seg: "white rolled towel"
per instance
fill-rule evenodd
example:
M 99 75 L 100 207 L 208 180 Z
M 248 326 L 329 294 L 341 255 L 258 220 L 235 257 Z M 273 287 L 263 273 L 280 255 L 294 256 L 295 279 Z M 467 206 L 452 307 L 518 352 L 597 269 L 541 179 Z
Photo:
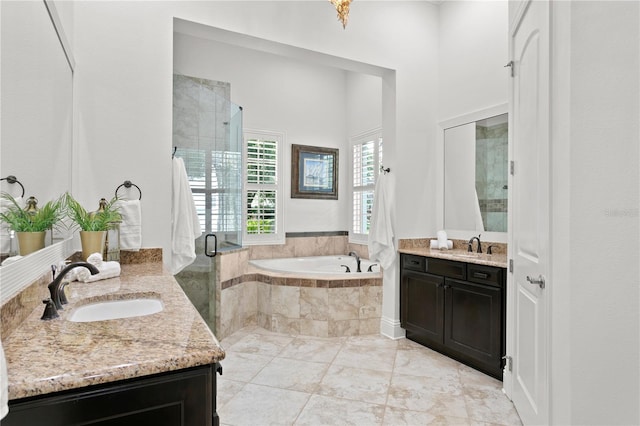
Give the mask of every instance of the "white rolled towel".
M 439 249 L 447 249 L 447 236 L 446 231 L 442 230 L 437 232 L 437 236 L 438 246 Z
M 97 281 L 120 276 L 121 270 L 120 263 L 116 261 L 110 261 L 106 262 L 102 262 L 102 265 L 96 266 L 100 272 L 92 276 L 90 272 L 87 268 L 75 268 L 79 271 L 76 274 L 76 279 L 85 283 Z
M 437 240 L 432 240 L 434 239 L 430 240 L 430 249 L 439 249 L 439 241 Z M 442 248 L 442 250 L 451 249 L 453 249 L 453 241 L 451 240 L 446 240 L 446 248 Z

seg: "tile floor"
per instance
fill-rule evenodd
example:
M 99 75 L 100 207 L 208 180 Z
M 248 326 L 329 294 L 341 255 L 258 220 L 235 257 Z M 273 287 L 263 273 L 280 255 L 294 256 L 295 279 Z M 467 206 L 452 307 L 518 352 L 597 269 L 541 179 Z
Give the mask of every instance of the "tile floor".
M 520 420 L 512 404 L 501 391 L 502 383 L 440 354 L 406 339 L 394 341 L 377 335 L 336 338 L 324 338 L 278 334 L 256 327 L 249 327 L 238 331 L 221 342 L 227 357 L 222 361 L 223 375 L 218 377 L 218 394 L 217 407 L 222 425 L 426 425 L 430 424 L 481 425 L 521 425 Z

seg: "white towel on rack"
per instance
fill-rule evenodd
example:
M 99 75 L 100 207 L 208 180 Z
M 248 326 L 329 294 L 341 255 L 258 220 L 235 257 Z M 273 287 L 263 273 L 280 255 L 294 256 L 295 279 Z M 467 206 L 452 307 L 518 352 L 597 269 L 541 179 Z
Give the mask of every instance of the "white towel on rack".
M 373 207 L 371 217 L 371 226 L 369 231 L 368 244 L 369 256 L 371 260 L 377 260 L 383 268 L 387 268 L 391 266 L 395 260 L 396 256 L 396 252 L 394 244 L 394 234 L 392 222 L 392 195 L 390 191 L 393 189 L 391 176 L 382 173 L 379 177 L 375 187 L 374 194 Z
M 122 217 L 122 222 L 120 225 L 120 250 L 139 251 L 142 245 L 141 218 L 141 204 L 140 200 L 119 200 L 114 203 Z
M 199 237 L 202 233 L 193 197 L 189 183 L 183 159 L 179 157 L 173 157 L 173 164 L 172 189 L 172 251 L 171 272 L 175 275 L 194 261 L 196 257 L 195 248 L 195 239 Z

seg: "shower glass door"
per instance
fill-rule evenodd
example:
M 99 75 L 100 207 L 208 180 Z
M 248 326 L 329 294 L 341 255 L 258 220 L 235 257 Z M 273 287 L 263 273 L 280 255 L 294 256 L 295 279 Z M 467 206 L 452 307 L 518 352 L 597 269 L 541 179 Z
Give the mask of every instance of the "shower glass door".
M 178 75 L 174 75 L 174 97 L 173 142 L 176 149 L 175 155 L 183 158 L 203 234 L 196 241 L 196 261 L 175 276 L 185 292 L 214 333 L 216 322 L 216 295 L 220 287 L 216 280 L 216 253 L 242 247 L 242 211 L 242 108 L 229 101 L 230 84 Z

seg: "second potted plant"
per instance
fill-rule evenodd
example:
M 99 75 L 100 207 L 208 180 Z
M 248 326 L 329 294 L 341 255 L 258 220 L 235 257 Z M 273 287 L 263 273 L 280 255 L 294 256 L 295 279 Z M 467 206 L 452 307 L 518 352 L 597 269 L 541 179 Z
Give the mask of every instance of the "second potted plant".
M 90 254 L 97 252 L 103 254 L 106 235 L 113 223 L 121 220 L 121 216 L 114 204 L 117 199 L 115 198 L 108 202 L 104 198 L 100 200 L 99 210 L 93 212 L 87 211 L 71 194 L 67 193 L 65 199 L 68 215 L 80 230 L 80 236 L 82 247 L 82 256 L 85 261 Z

